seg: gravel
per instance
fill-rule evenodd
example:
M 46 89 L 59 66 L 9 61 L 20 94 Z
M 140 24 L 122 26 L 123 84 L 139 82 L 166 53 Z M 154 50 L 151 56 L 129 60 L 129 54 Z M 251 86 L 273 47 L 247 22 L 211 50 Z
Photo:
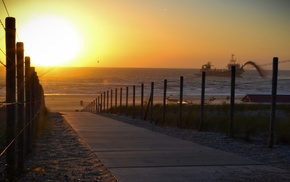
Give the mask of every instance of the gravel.
M 60 113 L 51 113 L 50 115 L 51 119 L 41 138 L 37 141 L 33 147 L 33 152 L 28 157 L 25 164 L 25 169 L 19 177 L 18 181 L 104 181 L 113 182 L 117 181 L 116 179 L 86 144 L 82 140 L 73 129 L 63 118 Z

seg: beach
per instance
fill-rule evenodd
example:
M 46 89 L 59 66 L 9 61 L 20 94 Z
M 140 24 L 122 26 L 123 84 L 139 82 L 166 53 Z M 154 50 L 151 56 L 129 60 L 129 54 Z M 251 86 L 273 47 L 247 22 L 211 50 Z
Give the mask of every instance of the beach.
M 45 95 L 45 101 L 46 107 L 50 110 L 48 111 L 55 112 L 76 111 L 80 111 L 85 105 L 93 101 L 96 97 L 97 96 L 92 95 L 86 96 L 88 95 Z M 83 107 L 80 103 L 80 101 L 83 101 Z
M 94 155 L 89 146 L 86 145 L 78 135 L 62 117 L 61 110 L 66 111 L 74 111 L 79 108 L 79 99 L 91 101 L 92 97 L 79 97 L 59 96 L 55 97 L 49 96 L 46 99 L 48 109 L 51 110 L 49 123 L 42 136 L 36 142 L 34 146 L 33 151 L 29 156 L 25 164 L 25 172 L 19 177 L 20 181 L 74 181 L 116 181 L 113 175 L 107 169 L 99 159 Z M 151 123 L 129 117 L 114 115 L 103 115 L 123 122 L 124 122 L 168 135 L 186 140 L 239 155 L 283 169 L 286 173 L 274 174 L 250 174 L 252 179 L 256 179 L 260 181 L 267 179 L 267 181 L 284 181 L 290 179 L 290 146 L 276 145 L 270 150 L 265 143 L 258 141 L 253 141 L 249 142 L 239 139 L 234 139 L 219 133 L 211 132 L 200 132 L 192 130 L 186 130 L 168 127 L 160 127 Z M 247 181 L 248 177 L 239 177 L 239 174 L 233 174 L 232 178 L 228 177 L 233 180 L 240 178 L 240 181 Z

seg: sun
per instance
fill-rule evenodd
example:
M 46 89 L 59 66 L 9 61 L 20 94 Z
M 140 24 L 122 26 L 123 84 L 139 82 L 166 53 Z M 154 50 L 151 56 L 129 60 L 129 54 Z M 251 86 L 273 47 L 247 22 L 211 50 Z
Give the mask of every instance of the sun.
M 24 42 L 25 55 L 31 57 L 32 65 L 39 66 L 69 66 L 69 62 L 79 54 L 81 50 L 81 40 L 76 28 L 74 28 L 70 22 L 63 19 L 49 16 L 50 17 L 43 17 L 31 20 L 28 23 L 21 27 L 17 31 L 20 41 Z

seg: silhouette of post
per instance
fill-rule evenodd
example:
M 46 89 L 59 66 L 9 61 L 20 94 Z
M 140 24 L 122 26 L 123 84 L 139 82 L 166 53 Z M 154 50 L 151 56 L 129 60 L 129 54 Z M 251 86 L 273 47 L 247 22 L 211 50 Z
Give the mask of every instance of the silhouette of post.
M 103 104 L 103 108 L 105 114 L 106 112 L 106 101 L 107 103 L 106 98 L 106 91 L 104 91 Z
M 34 136 L 34 132 L 36 116 L 36 110 L 35 105 L 36 107 L 35 103 L 36 99 L 35 98 L 36 94 L 35 93 L 35 82 L 36 78 L 35 67 L 30 67 L 31 85 L 30 89 L 31 97 L 31 120 L 29 125 L 30 129 L 31 141 L 31 143 Z
M 150 102 L 150 112 L 151 110 L 150 118 L 150 122 L 153 122 L 153 116 L 154 112 L 153 114 L 154 110 L 154 107 L 153 109 L 154 103 L 153 104 L 154 96 L 154 82 L 151 82 L 151 92 L 149 101 L 148 105 Z
M 144 85 L 142 82 L 141 87 L 141 101 L 140 114 L 140 118 L 143 119 L 144 104 Z
M 132 118 L 135 118 L 135 113 L 136 115 L 135 110 L 135 85 L 133 85 L 133 102 L 132 100 L 133 104 L 133 114 Z
M 199 130 L 201 131 L 203 129 L 204 119 L 204 112 L 205 96 L 205 78 L 206 74 L 203 70 L 202 74 L 202 78 L 201 89 L 201 108 L 200 123 Z
M 117 113 L 117 105 L 118 93 L 118 89 L 116 87 L 115 92 L 115 103 L 114 112 Z
M 107 108 L 106 113 L 109 113 L 109 90 L 107 90 Z
M 34 83 L 34 95 L 35 93 L 34 100 L 35 117 L 34 124 L 34 131 L 36 131 L 36 128 L 39 123 L 37 122 L 39 122 L 40 114 L 40 88 L 39 79 L 37 75 L 37 73 L 35 70 L 34 75 L 35 78 Z
M 163 101 L 163 117 L 162 124 L 164 125 L 165 124 L 165 120 L 166 108 L 166 99 L 167 95 L 166 97 L 167 91 L 167 79 L 165 79 L 164 82 L 164 86 Z
M 274 139 L 274 130 L 275 126 L 276 112 L 276 103 L 277 87 L 278 69 L 278 57 L 274 57 L 273 60 L 272 83 L 272 93 L 271 110 L 271 118 L 269 130 L 269 148 L 271 148 L 273 147 Z
M 126 116 L 128 116 L 128 99 L 129 89 L 127 85 L 126 90 L 126 103 L 125 101 L 126 107 Z
M 236 68 L 237 67 L 233 66 L 231 68 L 231 89 L 230 106 L 230 114 L 229 129 L 229 133 L 230 137 L 233 137 L 234 135 L 234 113 L 235 97 L 235 82 Z
M 95 107 L 94 105 L 95 109 L 94 107 L 95 113 L 96 114 L 98 114 L 98 98 L 93 99 L 95 100 Z
M 111 88 L 111 90 L 110 97 L 111 95 L 110 102 L 110 113 L 113 113 L 113 91 Z
M 120 89 L 120 113 L 119 113 L 121 116 L 122 112 L 122 96 L 123 98 L 122 93 L 122 86 Z
M 25 103 L 26 101 L 25 108 L 25 125 L 28 125 L 26 129 L 26 138 L 25 136 L 26 142 L 26 154 L 27 154 L 31 151 L 32 147 L 31 129 L 29 124 L 32 118 L 31 102 L 31 79 L 30 62 L 30 57 L 25 57 Z
M 154 82 L 151 82 L 151 89 L 150 96 L 148 101 L 146 110 L 144 116 L 143 120 L 146 120 L 149 109 L 150 111 L 150 121 L 152 124 L 153 120 L 153 109 L 154 103 L 153 105 L 154 91 Z
M 96 114 L 99 114 L 99 95 L 96 99 Z
M 180 128 L 184 128 L 184 124 L 182 118 L 182 109 L 183 105 L 182 107 L 183 97 L 183 76 L 181 76 L 180 79 L 180 92 L 179 103 L 180 101 L 179 106 L 179 126 Z
M 14 139 L 15 135 L 16 105 L 15 106 L 16 98 L 16 70 L 15 65 L 16 67 L 15 59 L 16 47 L 15 49 L 16 39 L 16 22 L 15 18 L 11 17 L 7 17 L 5 20 L 6 40 L 6 100 L 7 104 L 6 109 L 7 134 L 6 141 L 7 145 Z M 9 181 L 13 181 L 14 180 L 16 156 L 15 149 L 15 143 L 13 142 L 7 150 L 6 157 L 6 162 L 7 166 L 6 168 L 7 174 Z
M 16 46 L 17 48 L 17 99 L 18 103 L 17 108 L 18 133 L 21 132 L 18 139 L 17 138 L 18 144 L 18 169 L 20 169 L 20 170 L 24 168 L 24 131 L 21 130 L 24 129 L 24 46 L 23 42 L 17 42 Z
M 103 94 L 101 92 L 100 99 L 100 113 L 102 113 L 103 107 Z

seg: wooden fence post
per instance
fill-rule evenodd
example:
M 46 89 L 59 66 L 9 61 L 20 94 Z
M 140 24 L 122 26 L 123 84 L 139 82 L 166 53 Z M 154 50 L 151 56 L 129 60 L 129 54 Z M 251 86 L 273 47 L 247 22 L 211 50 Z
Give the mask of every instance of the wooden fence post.
M 140 118 L 143 119 L 144 104 L 144 85 L 142 82 L 141 87 L 141 101 L 140 114 Z
M 120 89 L 120 113 L 119 113 L 121 116 L 122 112 L 122 86 Z
M 136 113 L 135 112 L 135 85 L 133 85 L 133 111 L 132 118 L 135 118 Z
M 205 73 L 206 74 L 203 70 L 202 74 L 202 78 L 201 89 L 201 106 L 200 121 L 199 130 L 200 132 L 203 128 L 204 120 L 204 112 L 205 96 L 205 75 L 206 77 Z
M 35 116 L 36 114 L 35 109 L 36 111 L 35 106 L 35 82 L 36 78 L 35 67 L 31 67 L 30 69 L 31 73 L 31 85 L 30 89 L 31 97 L 31 119 L 30 123 L 31 122 L 29 126 L 30 128 L 30 136 L 31 142 L 33 141 L 34 133 L 35 129 L 34 131 L 36 117 Z
M 275 120 L 276 118 L 276 102 L 277 88 L 278 70 L 278 57 L 274 57 L 273 59 L 272 82 L 272 93 L 271 110 L 271 117 L 269 131 L 269 148 L 271 148 L 273 147 L 274 139 Z
M 109 90 L 107 90 L 107 108 L 106 113 L 109 113 Z
M 97 99 L 96 110 L 98 115 L 100 113 L 99 109 L 100 105 L 99 107 L 99 102 L 100 96 L 98 96 Z
M 235 82 L 236 72 L 236 68 L 237 67 L 233 66 L 231 68 L 231 89 L 230 106 L 230 114 L 229 129 L 229 133 L 230 137 L 234 137 L 234 113 L 235 97 Z
M 100 113 L 104 112 L 103 111 L 103 94 L 101 92 L 100 99 Z
M 150 122 L 153 122 L 153 116 L 154 108 L 153 110 L 154 104 L 153 102 L 154 98 L 154 82 L 151 82 L 151 92 L 149 102 L 148 104 L 151 103 L 150 106 L 150 112 L 151 110 L 150 118 Z
M 24 46 L 23 42 L 17 42 L 16 46 L 17 48 L 17 104 L 18 102 L 17 109 L 17 120 L 18 128 L 17 133 L 21 132 L 18 139 L 17 138 L 18 144 L 18 170 L 22 170 L 24 167 L 24 135 L 25 137 L 24 131 L 21 130 L 24 128 Z
M 97 103 L 95 98 L 93 101 L 93 104 L 92 109 L 94 114 L 96 114 L 97 113 L 96 106 Z
M 95 98 L 95 104 L 96 102 L 95 106 L 96 114 L 100 113 L 98 111 L 98 103 L 99 105 L 98 97 Z
M 7 17 L 5 20 L 6 42 L 6 103 L 7 101 L 6 111 L 7 135 L 6 140 L 7 146 L 14 139 L 15 135 L 16 105 L 15 106 L 16 100 L 16 70 L 15 56 L 16 50 L 15 46 L 16 42 L 16 22 L 15 18 L 11 17 Z M 7 167 L 6 165 L 7 176 L 9 181 L 14 181 L 15 173 L 16 172 L 15 167 L 16 160 L 15 143 L 13 142 L 7 150 L 6 157 L 6 161 Z
M 184 128 L 184 123 L 182 118 L 183 110 L 182 111 L 183 103 L 182 105 L 183 99 L 183 76 L 181 76 L 180 79 L 180 94 L 179 103 L 180 101 L 179 106 L 179 126 L 180 128 Z
M 106 91 L 104 91 L 103 105 L 103 109 L 105 114 L 107 112 L 106 109 L 106 101 L 107 103 L 106 96 Z
M 128 116 L 128 99 L 129 89 L 127 85 L 126 90 L 126 116 Z
M 162 125 L 165 125 L 165 121 L 166 109 L 166 99 L 167 95 L 166 97 L 167 91 L 167 79 L 165 79 L 164 82 L 164 86 L 163 101 L 163 116 Z
M 26 154 L 30 153 L 32 149 L 32 140 L 31 135 L 30 124 L 32 117 L 31 111 L 32 113 L 31 106 L 31 79 L 30 62 L 30 57 L 25 57 L 25 125 L 28 125 L 26 129 Z
M 117 105 L 118 93 L 118 89 L 116 87 L 115 92 L 115 105 L 114 112 L 117 113 Z
M 113 113 L 113 90 L 111 88 L 111 92 L 110 97 L 111 95 L 110 102 L 110 113 Z

